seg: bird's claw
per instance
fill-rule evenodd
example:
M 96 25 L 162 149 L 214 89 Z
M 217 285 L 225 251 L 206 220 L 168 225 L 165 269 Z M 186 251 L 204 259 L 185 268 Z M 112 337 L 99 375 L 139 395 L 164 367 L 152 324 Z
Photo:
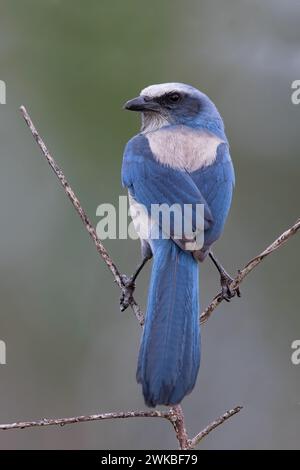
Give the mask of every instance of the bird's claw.
M 121 275 L 123 284 L 122 293 L 120 299 L 120 308 L 121 312 L 125 311 L 128 307 L 132 301 L 133 293 L 136 287 L 132 277 L 128 277 L 127 275 Z
M 221 294 L 223 299 L 228 302 L 236 295 L 241 298 L 241 294 L 238 286 L 235 290 L 231 288 L 231 284 L 233 283 L 233 279 L 228 275 L 222 275 L 221 278 L 221 287 L 222 289 Z

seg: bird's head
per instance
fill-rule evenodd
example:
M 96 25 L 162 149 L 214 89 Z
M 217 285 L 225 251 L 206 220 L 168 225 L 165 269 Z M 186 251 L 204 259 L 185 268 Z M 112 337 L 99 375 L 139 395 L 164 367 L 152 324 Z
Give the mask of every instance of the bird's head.
M 190 85 L 179 83 L 166 83 L 164 84 L 158 84 L 150 86 L 142 90 L 139 96 L 125 103 L 124 108 L 133 111 L 138 111 L 142 113 L 142 131 L 145 132 L 157 129 L 167 125 L 186 125 L 195 127 L 206 123 L 220 127 L 222 124 L 222 120 L 218 111 L 214 104 L 206 95 Z

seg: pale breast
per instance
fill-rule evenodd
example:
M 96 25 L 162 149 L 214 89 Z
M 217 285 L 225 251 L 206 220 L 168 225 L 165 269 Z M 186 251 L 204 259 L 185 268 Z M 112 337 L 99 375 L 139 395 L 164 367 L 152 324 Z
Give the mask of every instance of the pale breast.
M 200 168 L 211 164 L 215 161 L 217 152 L 217 147 L 224 142 L 223 140 L 205 130 L 195 130 L 186 126 L 176 126 L 176 128 L 170 128 L 166 127 L 154 132 L 150 132 L 146 134 L 149 144 L 151 150 L 155 159 L 161 163 L 169 166 L 173 168 L 185 169 L 190 172 L 195 171 Z

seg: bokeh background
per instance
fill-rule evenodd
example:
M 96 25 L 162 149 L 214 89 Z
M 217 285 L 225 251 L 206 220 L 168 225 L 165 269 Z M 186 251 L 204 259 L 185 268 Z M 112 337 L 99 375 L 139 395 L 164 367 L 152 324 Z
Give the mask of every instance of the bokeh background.
M 299 130 L 300 108 L 291 103 L 291 82 L 300 78 L 300 3 L 296 0 L 224 0 L 152 1 L 0 0 L 0 78 L 7 83 L 7 105 L 0 105 L 0 207 L 1 225 L 0 248 L 0 338 L 7 344 L 7 365 L 0 366 L 0 422 L 144 408 L 141 391 L 135 379 L 140 330 L 131 312 L 119 313 L 119 292 L 70 203 L 41 155 L 18 111 L 19 105 L 25 104 L 54 155 L 74 187 L 93 222 L 97 224 L 96 209 L 101 202 L 117 203 L 120 194 L 125 194 L 120 182 L 120 169 L 124 144 L 139 128 L 139 116 L 121 110 L 122 104 L 149 84 L 170 81 L 190 82 L 213 98 L 224 118 L 237 176 L 235 196 L 225 232 L 214 251 L 232 274 L 299 217 Z M 203 349 L 201 370 L 195 390 L 183 403 L 190 435 L 194 434 L 227 409 L 240 404 L 244 410 L 209 436 L 201 445 L 201 449 L 224 449 L 299 448 L 300 396 L 300 368 L 291 364 L 291 342 L 300 338 L 299 296 L 299 241 L 296 237 L 255 271 L 242 286 L 242 298 L 221 306 L 203 329 Z M 176 448 L 177 444 L 168 423 L 158 420 L 126 420 L 1 433 L 0 447 L 14 449 L 77 449 L 135 449 Z M 122 272 L 131 273 L 139 258 L 139 243 L 128 240 L 112 240 L 104 242 Z M 209 262 L 201 266 L 201 302 L 204 307 L 219 289 L 217 274 Z M 138 282 L 137 298 L 145 307 L 149 265 Z

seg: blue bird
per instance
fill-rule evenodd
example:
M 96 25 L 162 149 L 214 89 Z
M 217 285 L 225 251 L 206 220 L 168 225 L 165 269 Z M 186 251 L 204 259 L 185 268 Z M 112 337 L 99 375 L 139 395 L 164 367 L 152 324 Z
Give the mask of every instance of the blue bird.
M 147 237 L 141 237 L 142 261 L 133 276 L 125 279 L 127 292 L 120 301 L 122 311 L 128 306 L 128 300 L 134 289 L 136 277 L 149 259 L 153 256 L 153 260 L 145 324 L 140 347 L 137 370 L 137 380 L 142 386 L 145 403 L 149 406 L 178 404 L 194 388 L 199 368 L 200 356 L 199 294 L 198 264 L 209 255 L 219 271 L 223 296 L 228 302 L 235 293 L 230 288 L 231 278 L 212 253 L 211 246 L 221 236 L 230 207 L 235 178 L 227 140 L 222 119 L 215 105 L 206 95 L 190 85 L 178 83 L 168 83 L 149 86 L 143 90 L 138 97 L 125 103 L 125 109 L 142 112 L 142 130 L 127 143 L 124 153 L 122 169 L 122 183 L 128 190 L 131 209 L 142 204 L 147 213 L 140 213 L 138 227 L 147 224 Z M 173 216 L 170 223 L 170 237 L 151 237 L 153 225 L 159 226 L 159 235 L 163 233 L 161 219 L 153 221 L 151 210 L 154 204 L 178 205 L 183 208 L 186 203 L 191 207 L 190 216 L 194 238 L 183 236 L 175 238 L 176 227 Z M 199 203 L 204 207 L 202 220 L 203 242 L 200 246 L 192 243 L 199 228 L 196 222 L 196 207 Z

